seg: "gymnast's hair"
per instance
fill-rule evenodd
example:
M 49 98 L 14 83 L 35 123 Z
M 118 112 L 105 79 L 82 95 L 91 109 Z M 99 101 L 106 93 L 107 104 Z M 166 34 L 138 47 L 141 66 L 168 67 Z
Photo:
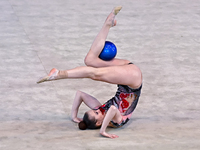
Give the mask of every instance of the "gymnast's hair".
M 89 116 L 87 112 L 84 114 L 83 121 L 82 121 L 77 125 L 79 125 L 79 129 L 84 130 L 88 128 L 89 129 L 96 129 L 100 128 L 100 126 L 96 126 L 97 119 L 96 121 L 95 118 L 89 118 Z

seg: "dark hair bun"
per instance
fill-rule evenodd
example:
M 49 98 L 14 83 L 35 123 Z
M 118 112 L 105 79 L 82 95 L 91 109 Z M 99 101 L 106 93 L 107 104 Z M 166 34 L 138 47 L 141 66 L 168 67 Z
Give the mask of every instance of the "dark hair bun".
M 80 121 L 82 122 L 79 122 L 78 127 L 79 125 L 79 129 L 83 130 L 87 129 L 87 126 L 85 122 L 84 121 Z

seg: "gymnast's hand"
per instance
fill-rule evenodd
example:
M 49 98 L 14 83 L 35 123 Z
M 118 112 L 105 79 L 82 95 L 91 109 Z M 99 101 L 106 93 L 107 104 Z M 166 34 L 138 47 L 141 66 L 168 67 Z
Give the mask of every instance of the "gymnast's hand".
M 105 132 L 100 132 L 100 133 L 102 136 L 114 139 L 115 138 L 117 138 L 120 137 L 114 134 L 109 134 Z
M 78 123 L 82 121 L 84 119 L 76 117 L 71 119 L 73 120 L 72 121 L 76 123 Z

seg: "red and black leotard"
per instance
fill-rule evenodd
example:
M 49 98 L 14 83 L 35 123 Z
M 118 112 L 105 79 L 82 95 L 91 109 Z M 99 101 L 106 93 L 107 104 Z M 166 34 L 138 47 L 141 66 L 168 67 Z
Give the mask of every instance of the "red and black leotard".
M 142 87 L 142 85 L 137 89 L 133 89 L 126 85 L 118 85 L 118 87 L 117 91 L 115 95 L 112 99 L 109 100 L 100 107 L 98 108 L 100 109 L 102 113 L 107 112 L 111 105 L 113 105 L 117 108 L 118 108 L 122 116 L 127 116 L 125 120 L 122 120 L 122 123 L 119 124 L 112 121 L 110 122 L 112 123 L 114 127 L 118 127 L 122 126 L 128 122 L 130 118 L 130 117 L 137 105 L 141 91 Z

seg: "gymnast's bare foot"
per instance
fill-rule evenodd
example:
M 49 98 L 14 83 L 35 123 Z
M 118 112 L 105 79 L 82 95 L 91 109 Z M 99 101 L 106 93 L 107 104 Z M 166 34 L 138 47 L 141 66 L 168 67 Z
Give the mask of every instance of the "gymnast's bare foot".
M 117 8 L 116 6 L 108 16 L 105 22 L 105 24 L 111 27 L 115 26 L 117 22 L 115 19 L 115 17 L 119 12 L 122 8 L 123 7 L 119 6 Z

